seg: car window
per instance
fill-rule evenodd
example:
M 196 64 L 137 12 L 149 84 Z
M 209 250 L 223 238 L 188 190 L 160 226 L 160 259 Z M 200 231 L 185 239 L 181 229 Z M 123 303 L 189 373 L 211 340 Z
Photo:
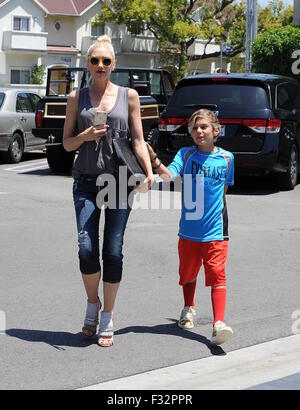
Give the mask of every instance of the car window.
M 30 101 L 29 95 L 26 93 L 21 93 L 17 95 L 16 110 L 18 112 L 26 113 L 30 113 L 34 112 L 33 108 Z
M 160 73 L 152 72 L 149 73 L 150 88 L 151 96 L 152 94 L 156 95 L 160 95 L 161 93 L 161 78 Z
M 111 82 L 120 86 L 126 87 L 130 87 L 130 75 L 129 71 L 124 71 L 122 72 L 112 72 L 111 75 Z
M 2 106 L 4 101 L 5 95 L 5 94 L 1 92 L 0 95 L 0 110 Z
M 248 110 L 250 107 L 256 109 L 264 109 L 269 106 L 269 103 L 266 91 L 262 87 L 258 86 L 235 84 L 196 84 L 187 84 L 177 89 L 173 94 L 170 101 L 171 106 L 184 107 L 185 105 L 216 104 L 219 110 L 230 110 L 234 109 L 241 110 Z
M 60 95 L 64 96 L 69 94 L 71 92 L 85 86 L 86 84 L 86 75 L 85 70 L 79 69 L 81 68 L 75 69 L 70 69 L 62 68 L 60 69 L 50 69 L 48 73 L 48 77 L 46 95 Z
M 165 73 L 163 73 L 163 81 L 165 89 L 166 95 L 167 93 L 168 98 L 172 95 L 173 91 L 173 88 L 168 75 Z
M 134 81 L 147 81 L 147 72 L 143 71 L 132 71 L 133 82 Z
M 277 87 L 277 108 L 287 110 L 291 110 L 293 107 L 293 103 L 288 90 L 287 84 L 282 84 Z
M 289 97 L 291 101 L 291 106 L 290 108 L 292 109 L 297 108 L 295 109 L 300 109 L 300 90 L 298 85 L 293 83 L 287 83 L 286 85 L 286 89 L 288 93 Z
M 33 105 L 34 111 L 38 110 L 37 109 L 38 104 L 41 98 L 38 95 L 34 94 L 30 94 L 31 101 Z

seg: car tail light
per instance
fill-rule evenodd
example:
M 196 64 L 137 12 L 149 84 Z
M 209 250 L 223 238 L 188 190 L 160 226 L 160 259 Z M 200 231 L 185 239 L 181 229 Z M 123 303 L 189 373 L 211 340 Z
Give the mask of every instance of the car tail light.
M 225 77 L 213 77 L 210 79 L 214 82 L 228 82 L 229 80 L 229 78 Z
M 268 122 L 266 132 L 269 133 L 278 133 L 280 131 L 281 125 L 281 120 L 277 119 L 269 119 Z
M 38 128 L 42 128 L 43 113 L 44 113 L 42 110 L 38 110 L 36 114 L 36 127 Z
M 186 118 L 179 118 L 175 117 L 177 118 L 160 118 L 159 121 L 159 130 L 161 131 L 165 131 L 172 132 L 184 125 L 189 120 Z
M 246 126 L 252 130 L 257 133 L 278 133 L 280 130 L 281 124 L 281 120 L 275 119 L 268 119 L 270 120 L 262 119 L 219 119 L 219 123 L 222 124 L 242 124 Z
M 243 122 L 243 120 L 241 119 L 219 119 L 219 123 L 222 124 L 242 124 Z
M 234 124 L 238 125 L 241 124 L 246 126 L 258 133 L 265 133 L 266 131 L 267 120 L 261 119 L 219 119 L 220 124 Z
M 280 130 L 281 124 L 281 120 L 274 119 L 264 120 L 265 119 L 256 120 L 248 119 L 243 121 L 244 126 L 245 125 L 254 131 L 258 133 L 278 133 Z
M 243 124 L 249 128 L 257 133 L 265 133 L 266 131 L 267 120 L 263 119 L 245 119 L 247 120 L 243 120 Z

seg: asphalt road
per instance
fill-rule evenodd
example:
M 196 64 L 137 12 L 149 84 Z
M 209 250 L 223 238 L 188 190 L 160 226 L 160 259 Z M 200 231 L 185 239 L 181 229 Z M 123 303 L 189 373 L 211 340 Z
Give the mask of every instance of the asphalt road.
M 51 174 L 43 156 L 32 155 L 19 165 L 0 164 L 0 277 L 0 318 L 6 317 L 6 333 L 0 333 L 0 389 L 74 389 L 185 362 L 231 351 L 293 334 L 293 312 L 300 310 L 299 290 L 300 286 L 299 268 L 300 256 L 300 184 L 292 192 L 278 192 L 270 180 L 242 179 L 227 195 L 230 223 L 230 249 L 227 267 L 228 285 L 227 321 L 234 330 L 234 338 L 222 348 L 213 349 L 210 344 L 212 314 L 209 289 L 205 288 L 203 270 L 199 278 L 196 298 L 198 317 L 196 327 L 189 333 L 177 328 L 176 323 L 182 307 L 181 289 L 178 285 L 177 233 L 180 210 L 136 210 L 132 212 L 126 234 L 124 276 L 115 311 L 115 347 L 101 350 L 96 344 L 82 341 L 80 335 L 86 300 L 77 262 L 77 238 L 71 192 L 72 177 Z

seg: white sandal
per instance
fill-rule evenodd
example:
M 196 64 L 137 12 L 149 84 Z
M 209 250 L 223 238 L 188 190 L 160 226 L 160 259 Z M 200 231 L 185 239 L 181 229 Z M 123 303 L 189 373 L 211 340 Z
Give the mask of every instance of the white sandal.
M 91 338 L 95 336 L 97 332 L 97 327 L 99 323 L 99 312 L 101 309 L 102 305 L 100 300 L 98 296 L 98 301 L 95 303 L 91 303 L 87 300 L 87 306 L 86 315 L 84 321 L 84 325 L 82 329 L 82 333 L 84 338 Z
M 192 329 L 194 326 L 194 321 L 196 314 L 195 307 L 185 306 L 181 313 L 181 314 L 180 318 L 178 322 L 178 326 L 183 329 Z
M 113 346 L 114 342 L 113 335 L 114 337 L 113 322 L 113 313 L 111 312 L 102 312 L 101 315 L 98 338 L 98 345 L 101 347 L 109 347 Z

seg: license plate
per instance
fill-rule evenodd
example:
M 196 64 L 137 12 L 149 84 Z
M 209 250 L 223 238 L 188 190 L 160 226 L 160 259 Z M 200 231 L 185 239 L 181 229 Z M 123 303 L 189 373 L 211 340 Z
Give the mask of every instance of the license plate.
M 225 125 L 221 125 L 221 130 L 219 135 L 220 137 L 224 137 L 225 135 Z

